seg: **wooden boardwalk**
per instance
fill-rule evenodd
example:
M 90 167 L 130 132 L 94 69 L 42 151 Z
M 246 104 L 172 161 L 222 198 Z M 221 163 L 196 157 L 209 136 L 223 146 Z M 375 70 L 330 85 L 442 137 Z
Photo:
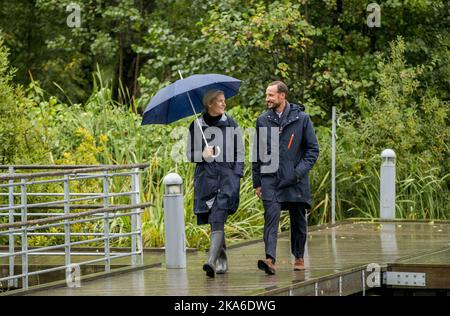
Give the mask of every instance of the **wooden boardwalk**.
M 198 296 L 215 295 L 219 296 L 238 295 L 347 295 L 363 292 L 369 289 L 366 281 L 369 273 L 366 269 L 368 264 L 374 263 L 389 271 L 413 271 L 429 269 L 427 279 L 427 287 L 431 286 L 450 289 L 450 221 L 422 222 L 401 221 L 381 222 L 372 222 L 360 220 L 349 220 L 332 227 L 328 226 L 311 227 L 308 235 L 307 252 L 305 257 L 306 271 L 293 272 L 288 233 L 281 234 L 278 243 L 277 275 L 270 276 L 257 269 L 257 261 L 264 255 L 264 243 L 260 240 L 246 243 L 232 247 L 228 250 L 229 272 L 213 279 L 205 276 L 201 268 L 207 257 L 206 252 L 189 252 L 187 258 L 187 269 L 165 269 L 164 254 L 146 253 L 146 262 L 155 262 L 159 260 L 162 264 L 138 271 L 134 271 L 90 281 L 82 281 L 80 288 L 67 288 L 63 283 L 59 288 L 45 289 L 37 291 L 19 293 L 26 295 L 88 295 L 92 296 L 107 295 L 169 295 L 178 296 L 191 295 Z M 435 283 L 429 283 L 436 277 Z

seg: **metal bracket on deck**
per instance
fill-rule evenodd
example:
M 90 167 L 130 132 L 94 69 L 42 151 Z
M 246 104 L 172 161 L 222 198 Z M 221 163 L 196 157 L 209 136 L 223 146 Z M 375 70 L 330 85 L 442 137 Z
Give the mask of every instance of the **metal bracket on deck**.
M 408 272 L 399 272 L 387 271 L 383 273 L 383 284 L 386 285 L 415 286 L 420 287 L 426 286 L 426 273 Z

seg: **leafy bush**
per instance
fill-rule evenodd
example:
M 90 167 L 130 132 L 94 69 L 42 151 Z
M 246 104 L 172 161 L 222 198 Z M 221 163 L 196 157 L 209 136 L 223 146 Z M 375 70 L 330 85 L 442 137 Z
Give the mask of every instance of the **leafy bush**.
M 46 160 L 49 150 L 43 144 L 41 137 L 41 128 L 32 120 L 28 120 L 26 114 L 32 105 L 25 95 L 22 87 L 14 85 L 11 81 L 15 71 L 9 64 L 8 59 L 8 50 L 3 44 L 3 40 L 0 33 L 0 131 L 0 164 L 23 163 L 41 162 Z

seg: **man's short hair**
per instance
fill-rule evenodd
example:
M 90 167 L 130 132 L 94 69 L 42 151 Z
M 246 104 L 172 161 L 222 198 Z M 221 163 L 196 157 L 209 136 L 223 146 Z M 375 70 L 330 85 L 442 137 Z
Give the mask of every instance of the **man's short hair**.
M 269 86 L 277 85 L 277 92 L 280 93 L 284 93 L 286 97 L 288 94 L 288 88 L 286 84 L 284 82 L 280 81 L 275 81 L 269 84 Z

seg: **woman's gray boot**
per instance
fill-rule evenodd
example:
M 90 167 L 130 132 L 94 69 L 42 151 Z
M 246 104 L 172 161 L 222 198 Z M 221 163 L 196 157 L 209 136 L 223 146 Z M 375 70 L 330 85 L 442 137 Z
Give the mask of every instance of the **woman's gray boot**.
M 215 231 L 211 233 L 211 235 L 210 248 L 208 262 L 203 265 L 203 269 L 206 273 L 207 276 L 214 278 L 215 276 L 216 271 L 216 267 L 215 265 L 218 258 L 222 249 L 223 238 L 224 232 L 222 231 Z
M 228 270 L 227 258 L 226 249 L 225 234 L 223 237 L 223 245 L 219 256 L 217 262 L 216 270 L 216 274 L 225 274 Z

